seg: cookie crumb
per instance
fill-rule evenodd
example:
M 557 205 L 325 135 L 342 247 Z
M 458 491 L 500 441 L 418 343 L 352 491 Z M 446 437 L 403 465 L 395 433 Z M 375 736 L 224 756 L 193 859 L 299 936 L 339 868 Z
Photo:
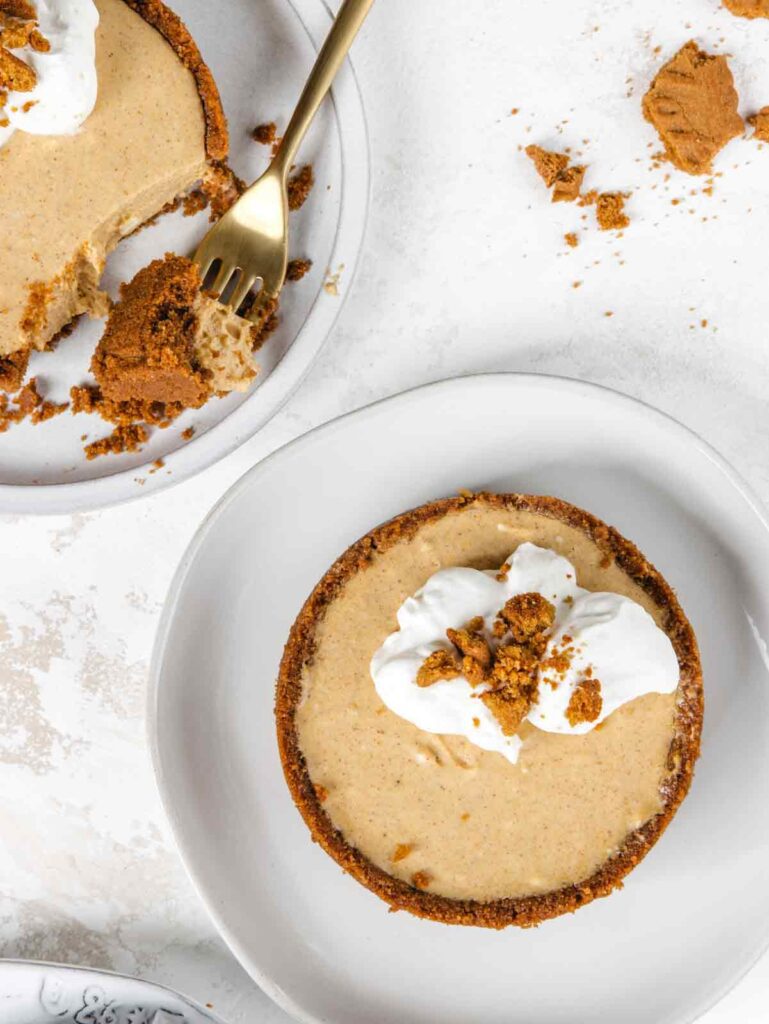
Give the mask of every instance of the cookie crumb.
M 578 198 L 586 169 L 583 165 L 570 165 L 569 154 L 549 151 L 533 144 L 526 147 L 525 152 L 534 164 L 536 170 L 548 188 L 552 189 L 552 202 L 573 201 Z
M 397 863 L 407 858 L 413 851 L 413 844 L 407 843 L 399 843 L 396 847 L 391 858 L 391 863 Z
M 313 169 L 312 165 L 309 164 L 304 166 L 294 175 L 288 180 L 288 206 L 291 211 L 295 211 L 301 208 L 304 204 L 315 182 Z
M 138 451 L 149 438 L 149 433 L 146 427 L 140 424 L 130 424 L 122 426 L 117 426 L 110 435 L 85 446 L 84 451 L 89 462 L 99 457 L 110 454 L 119 454 Z
M 289 261 L 286 273 L 286 280 L 292 282 L 298 282 L 308 273 L 312 266 L 312 261 L 308 259 L 303 259 L 300 258 Z
M 567 168 L 556 180 L 553 187 L 552 196 L 552 202 L 562 202 L 560 201 L 573 202 L 578 198 L 586 170 L 586 166 L 575 165 Z
M 572 693 L 565 715 L 572 727 L 584 723 L 591 723 L 596 721 L 601 713 L 603 703 L 601 691 L 601 684 L 598 679 L 586 678 L 579 682 Z
M 492 656 L 491 651 L 486 640 L 479 632 L 466 629 L 455 630 L 450 628 L 445 632 L 449 640 L 463 656 L 475 662 L 484 670 L 491 666 Z
M 37 82 L 37 76 L 34 69 L 4 47 L 0 46 L 0 89 L 19 92 L 28 92 L 34 89 Z
M 182 200 L 182 208 L 184 217 L 191 217 L 205 209 L 208 205 L 209 199 L 205 192 L 201 189 L 194 189 L 185 196 Z
M 755 114 L 748 117 L 747 122 L 754 130 L 752 138 L 757 141 L 765 142 L 769 142 L 769 106 L 764 106 Z
M 599 193 L 596 199 L 596 216 L 600 230 L 621 230 L 629 226 L 630 220 L 625 211 L 624 206 L 625 200 L 629 197 L 629 193 L 611 192 Z
M 422 890 L 426 890 L 432 882 L 432 875 L 426 871 L 419 871 L 411 876 L 411 884 L 417 889 Z
M 564 240 L 568 246 L 572 248 L 576 248 L 579 244 L 579 240 L 578 236 L 576 232 L 567 232 L 564 236 Z
M 555 607 L 536 591 L 517 595 L 508 600 L 498 614 L 495 626 L 495 634 L 503 637 L 508 631 L 516 643 L 529 643 L 533 638 L 546 632 L 552 627 L 555 617 Z
M 418 671 L 416 679 L 417 686 L 426 687 L 438 682 L 452 679 L 462 675 L 456 657 L 449 651 L 445 650 L 438 650 L 429 655 L 425 660 Z
M 252 132 L 252 139 L 256 142 L 262 145 L 272 145 L 275 141 L 277 137 L 277 126 L 275 122 L 269 122 L 258 125 Z

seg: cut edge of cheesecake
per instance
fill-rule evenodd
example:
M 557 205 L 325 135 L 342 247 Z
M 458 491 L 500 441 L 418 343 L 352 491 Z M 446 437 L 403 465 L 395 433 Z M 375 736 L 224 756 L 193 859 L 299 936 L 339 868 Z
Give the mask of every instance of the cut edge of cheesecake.
M 703 713 L 702 675 L 697 640 L 672 588 L 635 545 L 597 517 L 555 497 L 481 492 L 442 499 L 404 513 L 376 528 L 351 546 L 334 564 L 315 587 L 293 625 L 283 654 L 277 682 L 275 708 L 279 752 L 290 793 L 313 838 L 342 868 L 395 909 L 444 923 L 500 929 L 510 926 L 530 927 L 577 909 L 621 887 L 623 879 L 643 859 L 665 830 L 689 790 L 699 752 Z M 452 899 L 416 888 L 382 870 L 348 842 L 332 822 L 311 779 L 299 741 L 296 713 L 303 696 L 303 671 L 315 652 L 316 630 L 325 613 L 350 578 L 367 568 L 375 554 L 414 537 L 422 526 L 474 505 L 535 513 L 559 521 L 582 532 L 656 603 L 664 615 L 664 629 L 673 645 L 680 667 L 679 686 L 666 774 L 660 787 L 662 810 L 626 836 L 621 848 L 589 878 L 547 893 L 486 901 Z
M 66 335 L 83 312 L 96 316 L 104 316 L 108 312 L 106 296 L 98 289 L 102 268 L 87 244 L 79 249 L 61 273 L 52 279 L 33 283 L 30 287 L 21 327 L 30 333 L 48 322 L 52 305 L 60 302 L 71 306 L 60 319 L 61 325 L 43 345 L 37 345 L 32 341 L 12 352 L 0 356 L 0 391 L 12 392 L 21 387 L 32 351 L 51 349 Z M 202 108 L 205 129 L 204 144 L 207 162 L 214 178 L 224 169 L 229 149 L 229 131 L 219 92 L 212 73 L 205 62 L 195 41 L 183 21 L 160 0 L 122 0 L 125 4 L 161 35 L 171 48 L 179 61 L 193 76 Z M 133 234 L 174 206 L 184 196 L 183 192 L 171 203 L 156 211 L 144 223 L 136 225 Z M 231 176 L 220 174 L 224 182 Z

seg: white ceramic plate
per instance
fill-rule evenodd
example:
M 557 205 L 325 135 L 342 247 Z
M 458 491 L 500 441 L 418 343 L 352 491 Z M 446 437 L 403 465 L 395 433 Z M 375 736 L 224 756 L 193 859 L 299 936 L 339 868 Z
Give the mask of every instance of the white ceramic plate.
M 222 1024 L 212 1013 L 165 988 L 142 981 L 92 969 L 22 961 L 0 961 L 0 1024 L 51 1024 L 55 1021 L 65 1024 Z
M 713 1004 L 757 958 L 769 941 L 769 662 L 769 532 L 765 515 L 740 479 L 708 445 L 673 420 L 622 395 L 579 382 L 538 376 L 491 375 L 447 381 L 406 393 L 327 424 L 279 451 L 244 476 L 205 522 L 184 558 L 168 599 L 154 658 L 151 736 L 158 782 L 185 862 L 221 932 L 245 967 L 273 998 L 302 1021 L 342 1024 L 598 1024 L 684 1024 Z M 705 741 L 692 792 L 661 841 L 627 882 L 623 891 L 534 930 L 496 933 L 442 925 L 392 913 L 313 844 L 284 784 L 274 736 L 273 689 L 282 647 L 292 621 L 318 578 L 347 545 L 392 514 L 462 488 L 554 494 L 587 508 L 634 539 L 677 589 L 701 642 L 706 688 Z
M 365 228 L 369 189 L 368 140 L 361 97 L 349 62 L 334 83 L 333 102 L 326 102 L 301 149 L 300 161 L 313 163 L 317 182 L 305 206 L 292 217 L 291 255 L 312 258 L 313 270 L 303 281 L 285 286 L 281 326 L 258 355 L 262 373 L 252 392 L 209 402 L 202 410 L 187 413 L 166 430 L 156 430 L 142 452 L 86 461 L 81 435 L 93 440 L 109 434 L 111 427 L 96 416 L 63 415 L 36 427 L 24 422 L 0 436 L 0 512 L 62 513 L 112 504 L 152 492 L 193 475 L 242 444 L 278 410 L 312 364 L 332 326 L 351 284 Z M 226 11 L 206 0 L 168 0 L 190 27 L 216 77 L 230 125 L 232 166 L 246 181 L 255 179 L 268 162 L 269 148 L 254 143 L 249 134 L 257 124 L 273 119 L 284 128 L 331 20 L 323 0 L 227 0 Z M 123 243 L 108 262 L 104 285 L 112 294 L 144 264 L 168 251 L 191 252 L 208 227 L 207 212 L 190 219 L 177 212 Z M 104 323 L 84 320 L 54 353 L 33 354 L 30 371 L 40 377 L 50 398 L 66 401 L 70 385 L 87 380 L 90 358 Z M 338 296 L 323 289 L 328 274 L 339 274 Z M 160 457 L 166 462 L 163 471 L 148 475 L 146 467 Z M 195 426 L 195 438 L 186 444 L 180 435 L 189 426 Z

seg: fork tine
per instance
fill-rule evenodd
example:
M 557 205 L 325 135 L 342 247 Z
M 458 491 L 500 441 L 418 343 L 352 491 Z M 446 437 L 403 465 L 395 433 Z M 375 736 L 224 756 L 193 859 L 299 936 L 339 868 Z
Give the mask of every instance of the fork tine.
M 205 256 L 202 259 L 198 258 L 200 254 L 196 253 L 192 260 L 198 264 L 200 275 L 200 280 L 202 284 L 204 282 L 214 262 L 213 257 Z
M 248 275 L 243 273 L 230 298 L 228 304 L 236 314 L 257 279 L 257 275 Z
M 228 265 L 223 262 L 210 289 L 217 297 L 221 296 L 225 289 L 235 270 L 232 266 Z

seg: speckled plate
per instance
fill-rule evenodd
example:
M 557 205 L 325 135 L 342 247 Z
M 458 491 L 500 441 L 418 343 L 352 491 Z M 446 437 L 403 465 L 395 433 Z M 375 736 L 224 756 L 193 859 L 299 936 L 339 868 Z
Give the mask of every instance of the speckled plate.
M 332 100 L 325 103 L 301 150 L 300 160 L 314 163 L 316 184 L 305 206 L 292 217 L 291 254 L 313 259 L 311 274 L 284 290 L 281 326 L 257 356 L 262 373 L 251 392 L 209 402 L 203 409 L 187 413 L 166 430 L 156 430 L 142 452 L 86 461 L 81 435 L 93 440 L 107 435 L 112 428 L 97 417 L 65 414 L 37 427 L 25 422 L 0 435 L 0 513 L 65 513 L 126 501 L 184 480 L 215 462 L 252 436 L 283 404 L 316 358 L 351 286 L 366 223 L 369 192 L 368 140 L 362 101 L 349 61 L 335 81 Z M 266 165 L 270 150 L 253 142 L 249 135 L 256 125 L 271 119 L 284 128 L 332 19 L 323 0 L 228 0 L 224 17 L 220 5 L 201 0 L 167 0 L 189 26 L 217 80 L 230 126 L 232 166 L 243 179 L 254 180 Z M 192 252 L 209 225 L 206 212 L 189 219 L 178 213 L 163 217 L 158 224 L 125 241 L 108 262 L 104 286 L 112 294 L 144 264 L 170 250 Z M 103 322 L 83 320 L 54 353 L 33 354 L 29 372 L 39 375 L 46 395 L 59 402 L 67 399 L 70 385 L 87 380 L 90 357 L 103 328 Z M 147 473 L 151 462 L 163 458 L 163 471 Z M 186 443 L 181 435 L 188 426 L 196 428 L 193 440 Z
M 158 637 L 152 674 L 151 740 L 159 785 L 183 858 L 219 929 L 245 967 L 273 998 L 302 1021 L 358 1024 L 688 1024 L 721 997 L 750 966 L 769 942 L 769 590 L 769 530 L 764 510 L 733 470 L 701 439 L 665 415 L 617 393 L 572 380 L 501 374 L 446 381 L 400 395 L 327 424 L 278 451 L 248 473 L 225 497 L 194 538 L 172 585 Z M 700 640 L 706 697 L 703 751 L 690 794 L 661 840 L 618 892 L 536 929 L 495 932 L 443 925 L 396 913 L 339 869 L 311 839 L 283 783 L 273 719 L 274 680 L 289 627 L 318 578 L 350 543 L 390 516 L 461 488 L 555 494 L 592 511 L 638 544 L 677 590 Z
M 0 961 L 0 1024 L 95 1024 L 223 1024 L 212 1013 L 168 989 L 146 982 L 92 969 L 19 961 Z

